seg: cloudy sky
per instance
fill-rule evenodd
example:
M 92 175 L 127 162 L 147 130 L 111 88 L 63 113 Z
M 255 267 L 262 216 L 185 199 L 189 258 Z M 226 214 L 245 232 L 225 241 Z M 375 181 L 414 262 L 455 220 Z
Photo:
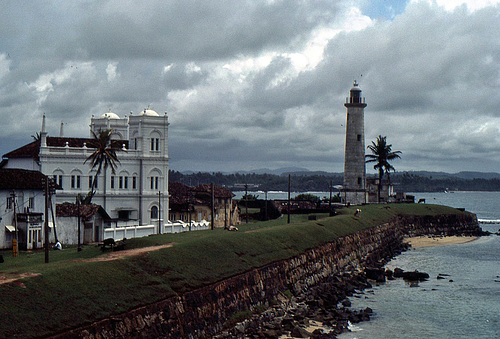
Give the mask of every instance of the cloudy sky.
M 367 145 L 379 135 L 386 136 L 393 149 L 403 151 L 402 158 L 393 163 L 397 170 L 476 171 L 500 171 L 500 0 L 333 1 L 329 0 L 173 0 L 41 1 L 3 0 L 0 5 L 0 153 L 4 154 L 31 141 L 31 136 L 40 130 L 42 113 L 46 113 L 48 134 L 56 137 L 63 121 L 65 136 L 88 137 L 90 116 L 98 116 L 110 110 L 123 117 L 131 111 L 137 113 L 148 106 L 161 114 L 166 111 L 170 120 L 169 135 L 170 169 L 184 171 L 228 171 L 297 166 L 313 170 L 342 172 L 346 110 L 343 105 L 354 80 L 359 82 L 368 106 L 365 110 L 365 136 Z

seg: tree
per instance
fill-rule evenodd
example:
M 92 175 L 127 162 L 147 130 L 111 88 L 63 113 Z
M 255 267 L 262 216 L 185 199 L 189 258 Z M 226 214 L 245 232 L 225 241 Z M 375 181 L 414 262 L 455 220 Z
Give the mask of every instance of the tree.
M 379 177 L 378 186 L 378 202 L 380 202 L 380 195 L 382 179 L 385 172 L 388 176 L 389 181 L 390 179 L 389 173 L 396 170 L 394 168 L 389 162 L 395 159 L 400 158 L 401 151 L 392 151 L 392 145 L 387 143 L 386 136 L 382 137 L 383 136 L 379 135 L 376 140 L 376 142 L 372 141 L 372 145 L 366 146 L 373 154 L 366 154 L 366 163 L 375 162 L 374 169 L 378 170 Z
M 299 194 L 292 200 L 299 201 L 309 201 L 314 203 L 318 203 L 320 200 L 321 199 L 317 196 L 309 193 L 301 193 L 303 194 Z
M 120 150 L 120 148 L 114 146 L 111 141 L 112 129 L 106 129 L 104 130 L 100 130 L 97 134 L 92 130 L 93 140 L 88 145 L 96 150 L 86 159 L 84 163 L 89 161 L 92 169 L 95 170 L 95 175 L 90 189 L 87 195 L 83 200 L 82 203 L 90 204 L 92 199 L 96 192 L 97 179 L 103 168 L 106 171 L 109 166 L 114 175 L 119 161 L 116 152 Z

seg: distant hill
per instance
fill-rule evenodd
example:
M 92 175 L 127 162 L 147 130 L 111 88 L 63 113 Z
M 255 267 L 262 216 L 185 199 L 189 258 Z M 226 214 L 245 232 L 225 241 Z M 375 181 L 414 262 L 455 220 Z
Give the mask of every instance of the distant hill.
M 429 171 L 406 171 L 404 172 L 398 172 L 390 175 L 392 177 L 396 177 L 401 175 L 405 173 L 422 177 L 433 179 L 445 179 L 456 178 L 469 180 L 476 179 L 487 179 L 485 180 L 494 179 L 500 179 L 500 173 L 490 172 L 463 171 L 456 173 L 437 172 Z
M 490 172 L 485 173 L 481 172 L 473 172 L 463 171 L 458 173 L 454 174 L 454 176 L 465 179 L 499 179 L 500 177 L 500 173 Z
M 331 173 L 323 171 L 310 171 L 306 169 L 297 167 L 289 167 L 272 170 L 264 169 L 231 173 L 210 173 L 194 172 L 184 173 L 170 171 L 170 181 L 177 181 L 191 186 L 206 183 L 213 183 L 234 190 L 240 190 L 244 185 L 248 185 L 249 190 L 288 190 L 288 174 L 292 175 L 291 189 L 298 192 L 315 191 L 328 191 L 331 184 L 334 186 L 343 185 L 343 173 Z M 391 181 L 395 186 L 396 192 L 436 192 L 448 190 L 463 191 L 500 191 L 500 174 L 491 172 L 484 173 L 480 172 L 464 171 L 456 173 L 451 173 L 427 171 L 406 171 L 402 172 L 391 173 Z M 377 177 L 376 173 L 368 173 L 367 177 Z
M 309 172 L 309 170 L 305 168 L 297 167 L 283 167 L 285 168 L 280 168 L 272 170 L 267 168 L 258 169 L 247 171 L 237 171 L 234 173 L 243 174 L 268 174 L 279 175 L 292 173 L 301 172 Z

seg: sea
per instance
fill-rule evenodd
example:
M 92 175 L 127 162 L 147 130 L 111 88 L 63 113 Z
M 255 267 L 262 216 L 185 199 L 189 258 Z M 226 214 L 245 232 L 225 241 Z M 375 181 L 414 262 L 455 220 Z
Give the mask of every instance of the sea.
M 350 331 L 339 335 L 338 339 L 435 338 L 496 338 L 500 338 L 500 236 L 493 235 L 479 238 L 468 243 L 412 249 L 401 254 L 387 264 L 390 269 L 398 267 L 408 271 L 418 270 L 429 274 L 430 278 L 426 281 L 415 284 L 410 284 L 401 279 L 394 280 L 379 284 L 350 298 L 353 309 L 362 309 L 369 307 L 374 311 L 370 321 L 350 325 Z M 500 192 L 444 192 L 440 193 L 409 193 L 415 196 L 415 200 L 424 199 L 426 204 L 438 204 L 465 209 L 476 214 L 479 219 L 500 220 Z M 287 192 L 268 192 L 267 199 L 287 199 Z M 482 229 L 492 232 L 499 232 L 500 224 L 481 224 Z M 329 196 L 329 192 L 300 192 L 314 194 L 322 198 Z M 265 198 L 264 192 L 250 193 L 259 195 L 259 199 Z M 234 192 L 241 197 L 245 192 Z M 293 192 L 290 197 L 296 196 L 299 192 Z M 436 279 L 439 274 L 446 279 Z
M 350 326 L 351 331 L 337 337 L 341 339 L 424 338 L 500 338 L 500 236 L 493 235 L 480 238 L 469 243 L 410 249 L 388 263 L 387 267 L 391 269 L 399 267 L 407 271 L 416 270 L 430 274 L 429 280 L 415 284 L 411 284 L 399 279 L 380 284 L 351 298 L 352 308 L 364 308 L 369 307 L 374 311 L 370 321 L 356 324 Z M 500 192 L 451 192 L 449 193 L 412 193 L 416 199 L 425 199 L 427 203 L 439 204 L 465 209 L 476 214 L 479 219 L 500 220 Z M 500 224 L 480 224 L 484 231 L 498 232 Z M 440 274 L 446 279 L 436 279 Z

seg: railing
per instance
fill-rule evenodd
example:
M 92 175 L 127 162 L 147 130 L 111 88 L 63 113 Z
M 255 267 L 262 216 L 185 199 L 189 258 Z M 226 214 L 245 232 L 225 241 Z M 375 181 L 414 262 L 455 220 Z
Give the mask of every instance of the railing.
M 191 221 L 191 228 L 188 226 L 190 226 L 189 222 L 184 222 L 180 220 L 176 220 L 178 221 L 172 222 L 168 221 L 164 226 L 164 233 L 177 233 L 189 231 L 193 231 L 210 229 L 210 222 L 203 220 L 198 222 L 194 221 Z
M 104 239 L 111 238 L 115 240 L 120 240 L 126 238 L 137 238 L 157 234 L 157 225 L 128 225 L 126 226 L 119 226 L 104 229 Z M 210 222 L 203 220 L 198 222 L 192 221 L 190 226 L 189 222 L 184 222 L 179 220 L 174 222 L 168 221 L 163 225 L 163 229 L 161 233 L 179 233 L 189 231 L 205 230 L 210 229 Z
M 126 238 L 130 239 L 131 238 L 135 238 L 147 236 L 154 234 L 156 229 L 155 225 L 143 225 L 141 226 L 137 225 L 132 226 L 128 226 L 111 228 L 104 228 L 104 239 L 111 238 L 116 240 L 120 240 Z

